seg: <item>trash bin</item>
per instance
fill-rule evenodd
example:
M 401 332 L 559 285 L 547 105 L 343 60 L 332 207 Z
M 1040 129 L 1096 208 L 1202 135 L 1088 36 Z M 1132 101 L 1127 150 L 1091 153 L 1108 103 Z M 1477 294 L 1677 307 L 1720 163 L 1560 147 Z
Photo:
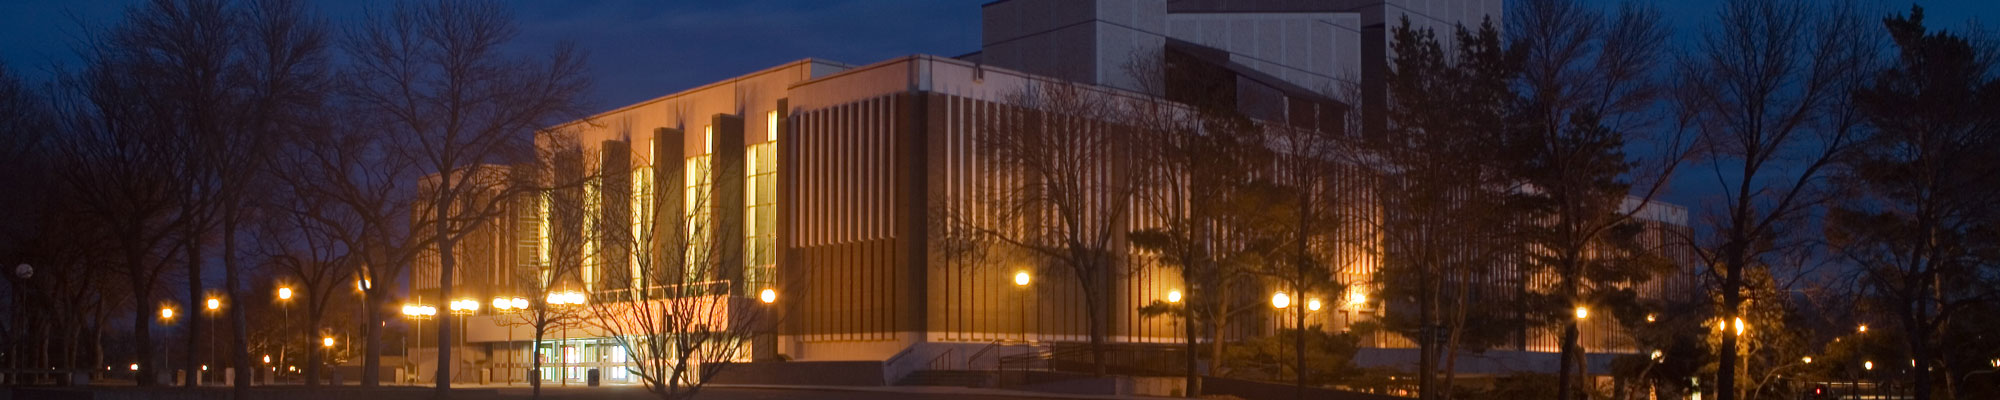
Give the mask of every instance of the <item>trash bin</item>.
M 527 371 L 527 380 L 530 385 L 538 385 L 540 382 L 540 371 L 535 369 L 531 369 Z
M 592 387 L 598 387 L 600 384 L 600 370 L 596 368 L 588 369 L 587 376 L 587 386 Z

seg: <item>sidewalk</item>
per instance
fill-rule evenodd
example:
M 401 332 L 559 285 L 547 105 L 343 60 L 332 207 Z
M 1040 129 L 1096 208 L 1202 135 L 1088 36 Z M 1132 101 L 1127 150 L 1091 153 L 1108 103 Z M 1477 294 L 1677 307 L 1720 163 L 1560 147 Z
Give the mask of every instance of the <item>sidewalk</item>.
M 775 390 L 862 392 L 893 394 L 962 395 L 1009 397 L 1043 399 L 1106 400 L 1115 399 L 1178 399 L 1170 397 L 1107 395 L 1089 395 L 981 388 L 934 386 L 821 386 L 797 385 L 716 384 L 707 384 L 703 389 L 752 389 Z M 543 391 L 600 390 L 604 389 L 623 390 L 643 390 L 643 386 L 635 384 L 617 385 L 608 385 L 598 388 L 575 384 L 566 387 L 544 384 Z M 523 382 L 510 385 L 504 383 L 474 384 L 458 383 L 453 385 L 453 389 L 492 389 L 529 390 L 533 388 Z
M 1171 397 L 1133 396 L 1125 395 L 1091 395 L 1056 393 L 982 388 L 935 386 L 825 386 L 710 384 L 705 388 L 730 388 L 821 391 L 843 391 L 912 394 L 949 394 L 1014 397 L 1044 399 L 1179 399 Z

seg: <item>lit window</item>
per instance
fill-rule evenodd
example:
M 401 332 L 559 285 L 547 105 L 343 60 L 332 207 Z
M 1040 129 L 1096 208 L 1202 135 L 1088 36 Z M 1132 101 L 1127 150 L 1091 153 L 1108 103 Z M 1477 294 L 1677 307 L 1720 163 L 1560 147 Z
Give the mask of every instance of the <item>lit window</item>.
M 779 126 L 778 111 L 774 110 L 767 113 L 767 141 L 773 142 L 777 141 L 779 132 L 778 131 Z

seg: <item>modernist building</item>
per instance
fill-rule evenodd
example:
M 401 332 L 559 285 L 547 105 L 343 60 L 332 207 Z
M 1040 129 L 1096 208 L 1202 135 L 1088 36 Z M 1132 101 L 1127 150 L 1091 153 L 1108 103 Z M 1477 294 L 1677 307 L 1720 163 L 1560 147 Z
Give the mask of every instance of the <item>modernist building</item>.
M 1009 111 L 1008 99 L 1039 82 L 1071 82 L 1117 96 L 1150 96 L 1132 66 L 1154 58 L 1193 63 L 1233 94 L 1225 99 L 1256 120 L 1314 129 L 1343 129 L 1337 121 L 1356 108 L 1329 96 L 1340 87 L 1359 87 L 1365 100 L 1381 94 L 1388 26 L 1405 17 L 1418 26 L 1442 29 L 1500 16 L 1500 0 L 1001 0 L 984 5 L 983 49 L 956 57 L 914 55 L 859 66 L 809 58 L 608 111 L 559 129 L 577 133 L 602 170 L 637 170 L 631 176 L 608 176 L 592 186 L 609 210 L 626 210 L 652 196 L 670 196 L 704 181 L 716 185 L 716 204 L 671 211 L 676 215 L 700 214 L 728 238 L 720 248 L 730 297 L 748 298 L 771 288 L 783 313 L 774 340 L 757 341 L 742 358 L 782 356 L 797 361 L 878 361 L 891 376 L 940 360 L 978 367 L 995 361 L 972 355 L 995 345 L 1084 342 L 1087 328 L 1076 285 L 1050 268 L 1004 262 L 968 268 L 940 260 L 933 209 L 964 200 L 981 182 L 992 155 L 979 148 L 985 118 Z M 462 244 L 456 292 L 473 301 L 519 296 L 520 279 L 557 262 L 583 262 L 578 282 L 556 282 L 583 293 L 631 289 L 623 257 L 601 255 L 617 246 L 589 243 L 587 231 L 633 222 L 614 211 L 594 225 L 561 220 L 530 199 Z M 462 380 L 474 380 L 486 369 L 496 381 L 522 379 L 528 346 L 541 346 L 552 364 L 542 375 L 581 380 L 583 369 L 604 368 L 608 382 L 632 382 L 616 342 L 589 328 L 559 329 L 539 344 L 517 317 L 484 306 L 466 321 L 460 344 Z M 1176 273 L 1141 264 L 1115 279 L 1110 337 L 1115 342 L 1165 347 L 1183 340 L 1173 320 L 1140 316 L 1136 308 L 1183 288 Z M 1523 331 L 1514 347 L 1460 363 L 1469 369 L 1554 371 L 1555 334 Z M 1396 310 L 1370 301 L 1365 284 L 1348 293 L 1323 293 L 1333 306 L 1312 315 L 1313 323 L 1335 330 Z M 1361 362 L 1390 365 L 1416 359 L 1409 341 L 1399 337 L 1371 337 Z M 1592 353 L 1635 353 L 1606 317 L 1585 326 L 1585 346 Z M 436 299 L 435 265 L 415 267 L 413 300 L 445 311 L 451 299 Z M 1684 229 L 1686 212 L 1671 206 L 1656 206 L 1643 214 L 1660 230 Z M 741 165 L 706 177 L 651 173 L 667 165 Z M 583 238 L 583 260 L 557 260 L 563 237 Z M 1233 338 L 1268 334 L 1281 324 L 1264 314 Z M 1342 278 L 1367 283 L 1373 263 L 1361 260 Z M 1016 274 L 1033 270 L 1029 285 L 1016 285 Z

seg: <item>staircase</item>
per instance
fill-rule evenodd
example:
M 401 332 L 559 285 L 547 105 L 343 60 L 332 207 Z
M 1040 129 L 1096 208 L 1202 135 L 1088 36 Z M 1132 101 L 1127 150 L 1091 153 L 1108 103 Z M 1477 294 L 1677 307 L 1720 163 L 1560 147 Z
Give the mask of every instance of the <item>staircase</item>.
M 967 387 L 992 387 L 994 371 L 942 370 L 919 370 L 911 373 L 894 384 L 898 386 L 944 386 Z

